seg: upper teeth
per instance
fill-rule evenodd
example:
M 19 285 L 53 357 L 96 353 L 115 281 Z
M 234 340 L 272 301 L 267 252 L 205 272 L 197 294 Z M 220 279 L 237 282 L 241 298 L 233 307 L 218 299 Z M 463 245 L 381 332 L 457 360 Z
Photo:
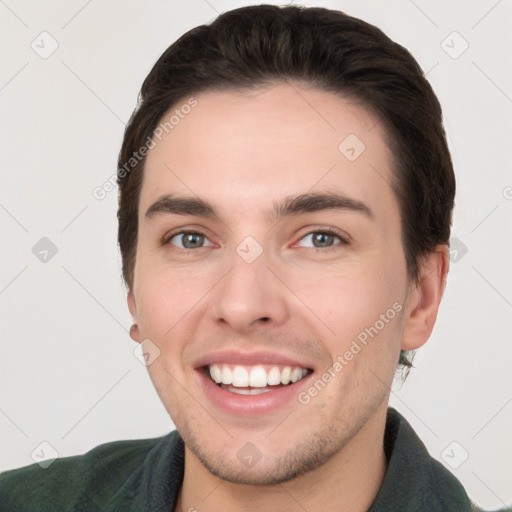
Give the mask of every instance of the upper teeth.
M 269 385 L 287 384 L 296 382 L 304 377 L 308 372 L 306 368 L 285 366 L 283 367 L 273 366 L 265 368 L 261 365 L 246 367 L 239 365 L 233 367 L 226 364 L 214 364 L 209 366 L 209 370 L 212 380 L 219 384 L 231 385 L 235 387 L 265 387 Z

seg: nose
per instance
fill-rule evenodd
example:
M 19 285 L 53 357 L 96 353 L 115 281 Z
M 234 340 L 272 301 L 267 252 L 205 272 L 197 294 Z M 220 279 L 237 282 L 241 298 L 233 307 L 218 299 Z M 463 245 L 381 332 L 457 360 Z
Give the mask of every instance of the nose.
M 214 289 L 210 302 L 210 317 L 215 323 L 230 327 L 234 332 L 245 333 L 264 325 L 276 327 L 286 322 L 289 314 L 286 295 L 286 289 L 273 272 L 268 268 L 269 260 L 264 252 L 255 260 L 249 263 L 235 251 L 230 260 L 230 270 Z

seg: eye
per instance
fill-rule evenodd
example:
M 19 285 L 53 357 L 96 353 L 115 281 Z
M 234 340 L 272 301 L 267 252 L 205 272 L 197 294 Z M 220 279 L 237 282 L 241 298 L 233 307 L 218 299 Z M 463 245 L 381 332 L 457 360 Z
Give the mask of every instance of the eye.
M 307 234 L 299 241 L 298 245 L 302 247 L 310 247 L 316 249 L 328 249 L 333 248 L 337 245 L 343 245 L 348 244 L 347 240 L 345 239 L 335 232 L 331 230 L 319 230 Z
M 198 249 L 204 247 L 213 245 L 206 236 L 199 232 L 191 231 L 180 231 L 180 232 L 169 235 L 164 242 L 165 244 L 170 243 L 182 249 L 189 250 Z

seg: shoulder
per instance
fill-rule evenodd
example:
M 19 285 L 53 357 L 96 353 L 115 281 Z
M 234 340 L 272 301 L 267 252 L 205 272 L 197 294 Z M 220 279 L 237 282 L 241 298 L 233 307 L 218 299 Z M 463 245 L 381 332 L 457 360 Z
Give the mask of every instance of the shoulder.
M 32 512 L 52 510 L 101 510 L 101 504 L 109 501 L 118 491 L 130 475 L 142 466 L 149 452 L 163 441 L 170 440 L 173 436 L 173 432 L 166 436 L 148 439 L 109 442 L 98 446 L 82 455 L 59 458 L 45 469 L 36 464 L 6 471 L 0 474 L 0 502 L 4 512 L 28 510 Z

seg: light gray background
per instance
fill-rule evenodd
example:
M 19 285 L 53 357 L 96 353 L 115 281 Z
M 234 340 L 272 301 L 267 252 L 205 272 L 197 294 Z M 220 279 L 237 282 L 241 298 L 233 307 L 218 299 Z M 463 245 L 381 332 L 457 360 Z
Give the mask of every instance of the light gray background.
M 215 0 L 165 1 L 0 1 L 0 46 L 3 52 L 0 69 L 1 134 L 0 223 L 1 236 L 0 273 L 1 354 L 0 363 L 0 470 L 33 463 L 31 453 L 52 455 L 48 443 L 62 456 L 82 453 L 99 444 L 113 440 L 161 436 L 173 428 L 143 366 L 132 352 L 137 346 L 128 336 L 130 320 L 120 273 L 120 257 L 116 244 L 117 189 L 98 202 L 91 191 L 114 174 L 124 126 L 133 110 L 142 81 L 163 50 L 189 28 L 211 21 L 221 12 L 253 2 Z M 446 292 L 434 334 L 415 359 L 416 368 L 402 387 L 397 380 L 390 403 L 406 416 L 432 453 L 456 474 L 472 498 L 485 507 L 500 507 L 512 501 L 512 390 L 510 372 L 512 361 L 512 244 L 510 239 L 512 202 L 511 144 L 512 82 L 510 63 L 512 6 L 510 1 L 325 1 L 302 3 L 340 9 L 375 24 L 411 51 L 426 72 L 442 103 L 458 184 L 453 234 L 469 251 L 454 256 Z M 58 253 L 43 264 L 31 250 L 42 237 L 47 237 L 58 247 Z M 59 44 L 55 52 L 44 60 L 30 45 L 42 52 L 51 50 L 52 38 Z M 455 470 L 468 451 L 469 457 Z

